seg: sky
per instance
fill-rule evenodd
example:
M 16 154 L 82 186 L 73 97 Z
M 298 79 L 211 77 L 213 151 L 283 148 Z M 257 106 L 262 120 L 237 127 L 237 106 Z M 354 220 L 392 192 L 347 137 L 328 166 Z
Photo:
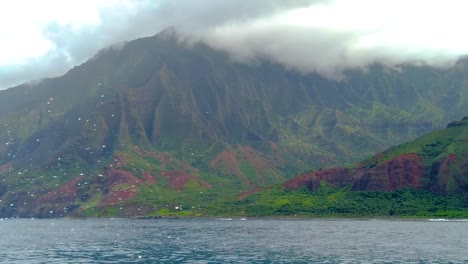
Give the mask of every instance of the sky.
M 406 63 L 446 68 L 454 65 L 459 58 L 468 54 L 468 37 L 466 33 L 468 1 L 464 0 L 78 0 L 44 0 L 40 1 L 17 0 L 13 1 L 0 1 L 0 90 L 24 83 L 61 75 L 74 66 L 81 64 L 102 49 L 111 45 L 154 34 L 170 26 L 175 28 L 181 39 L 204 42 L 214 48 L 228 52 L 234 61 L 249 62 L 257 60 L 266 60 L 281 64 L 290 69 L 305 73 L 316 72 L 327 78 L 340 80 L 345 69 L 356 68 L 366 68 L 369 64 L 378 63 L 393 67 Z

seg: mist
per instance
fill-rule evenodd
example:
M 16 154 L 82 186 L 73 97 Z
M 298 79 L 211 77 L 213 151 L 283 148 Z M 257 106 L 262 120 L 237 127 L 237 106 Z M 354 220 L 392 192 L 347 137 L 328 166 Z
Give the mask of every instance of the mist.
M 44 1 L 31 8 L 35 11 L 21 16 L 15 16 L 13 12 L 20 12 L 31 3 L 27 1 L 12 7 L 10 3 L 0 5 L 0 89 L 43 78 L 61 75 L 73 66 L 82 63 L 107 46 L 141 37 L 153 35 L 170 26 L 175 28 L 182 40 L 193 42 L 200 41 L 216 49 L 228 52 L 234 61 L 249 62 L 253 60 L 267 60 L 304 73 L 316 72 L 327 78 L 340 80 L 345 70 L 353 68 L 366 68 L 369 64 L 378 63 L 394 67 L 403 64 L 427 65 L 442 68 L 451 67 L 462 56 L 468 54 L 468 38 L 463 29 L 468 23 L 468 18 L 464 13 L 468 6 L 465 1 L 447 0 L 442 1 L 362 0 L 262 0 L 250 1 L 228 0 L 223 1 L 213 0 L 144 1 L 123 0 L 119 1 L 84 1 L 85 5 L 64 5 L 53 8 L 54 1 Z

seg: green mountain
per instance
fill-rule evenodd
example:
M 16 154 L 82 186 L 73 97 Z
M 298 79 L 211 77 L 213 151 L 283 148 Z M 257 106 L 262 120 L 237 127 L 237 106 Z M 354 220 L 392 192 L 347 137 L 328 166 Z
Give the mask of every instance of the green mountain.
M 468 217 L 468 116 L 461 121 L 451 122 L 446 128 L 425 135 L 411 142 L 392 147 L 353 166 L 313 171 L 297 176 L 281 185 L 261 191 L 233 202 L 217 204 L 211 208 L 211 213 L 223 213 L 247 215 L 285 215 L 298 214 L 320 216 L 344 215 L 349 216 L 425 216 L 448 217 Z
M 86 215 L 142 215 L 169 208 L 197 208 L 213 201 L 282 182 L 304 171 L 339 164 L 351 164 L 366 156 L 431 131 L 468 112 L 468 64 L 463 60 L 449 70 L 439 70 L 428 67 L 403 66 L 397 72 L 375 64 L 365 71 L 349 71 L 343 81 L 332 81 L 313 74 L 301 74 L 266 61 L 253 65 L 234 63 L 228 55 L 201 44 L 188 45 L 178 42 L 174 32 L 167 30 L 155 36 L 132 41 L 119 48 L 107 48 L 88 61 L 72 69 L 63 76 L 0 91 L 0 216 L 60 216 L 69 214 Z

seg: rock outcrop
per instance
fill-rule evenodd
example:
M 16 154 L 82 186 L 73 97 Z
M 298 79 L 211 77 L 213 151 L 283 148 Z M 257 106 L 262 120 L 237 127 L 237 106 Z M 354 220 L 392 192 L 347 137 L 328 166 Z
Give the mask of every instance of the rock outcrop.
M 337 187 L 343 187 L 350 186 L 353 191 L 391 191 L 410 186 L 419 189 L 423 187 L 422 180 L 424 173 L 424 169 L 421 157 L 416 154 L 406 154 L 398 156 L 379 165 L 369 169 L 363 168 L 357 168 L 353 169 L 347 168 L 332 168 L 320 171 L 316 171 L 300 175 L 289 181 L 283 184 L 283 188 L 294 190 L 304 186 L 313 191 L 317 189 L 321 182 Z
M 393 147 L 362 162 L 351 168 L 334 168 L 302 174 L 283 184 L 283 188 L 293 190 L 304 187 L 314 192 L 321 183 L 337 187 L 348 187 L 354 191 L 381 191 L 388 192 L 408 187 L 419 189 L 426 189 L 438 194 L 468 193 L 468 117 L 460 121 L 451 122 L 446 129 L 434 132 L 408 143 Z

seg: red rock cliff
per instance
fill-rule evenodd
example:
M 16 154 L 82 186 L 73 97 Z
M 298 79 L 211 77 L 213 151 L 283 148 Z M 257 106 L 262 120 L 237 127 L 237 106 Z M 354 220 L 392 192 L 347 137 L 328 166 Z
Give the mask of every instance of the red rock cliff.
M 306 187 L 314 192 L 322 181 L 336 187 L 352 186 L 352 190 L 357 191 L 391 191 L 410 186 L 417 188 L 423 188 L 422 179 L 424 172 L 423 161 L 419 155 L 415 154 L 404 154 L 382 163 L 372 168 L 367 169 L 363 168 L 352 169 L 346 168 L 333 168 L 320 171 L 316 171 L 300 175 L 283 184 L 283 188 L 295 190 L 301 187 Z

